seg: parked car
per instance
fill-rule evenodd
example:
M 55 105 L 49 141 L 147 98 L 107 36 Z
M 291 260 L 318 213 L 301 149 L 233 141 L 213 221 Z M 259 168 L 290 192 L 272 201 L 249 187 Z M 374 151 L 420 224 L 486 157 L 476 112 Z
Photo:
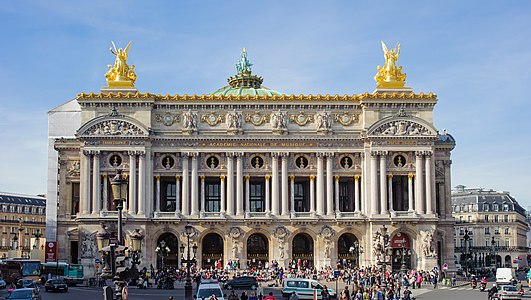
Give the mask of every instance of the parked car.
M 7 284 L 5 280 L 1 278 L 0 279 L 0 289 L 5 289 L 7 286 Z
M 237 277 L 233 279 L 228 281 L 224 284 L 224 288 L 229 290 L 236 289 L 256 289 L 258 285 L 257 280 L 255 277 L 247 276 L 243 276 L 241 277 Z
M 211 295 L 215 295 L 218 300 L 224 300 L 225 296 L 222 291 L 219 284 L 217 283 L 201 283 L 197 290 L 197 294 L 193 297 L 199 300 L 204 299 L 208 299 Z
M 4 299 L 11 300 L 42 300 L 41 295 L 40 295 L 38 290 L 34 288 L 20 288 L 12 291 L 10 295 Z
M 66 283 L 65 283 L 63 279 L 49 279 L 51 280 L 47 280 L 44 286 L 46 292 L 53 291 L 61 291 L 68 292 L 68 287 Z
M 319 282 L 313 279 L 299 278 L 288 278 L 283 280 L 282 293 L 284 299 L 289 298 L 292 293 L 296 293 L 299 299 L 314 299 L 313 295 L 316 290 L 317 293 L 317 299 L 322 299 L 321 293 L 324 288 Z M 328 291 L 332 299 L 336 299 L 336 293 L 333 289 L 327 288 Z
M 513 285 L 501 285 L 499 288 L 498 292 L 499 298 L 500 300 L 513 299 L 522 299 L 522 295 L 520 291 Z

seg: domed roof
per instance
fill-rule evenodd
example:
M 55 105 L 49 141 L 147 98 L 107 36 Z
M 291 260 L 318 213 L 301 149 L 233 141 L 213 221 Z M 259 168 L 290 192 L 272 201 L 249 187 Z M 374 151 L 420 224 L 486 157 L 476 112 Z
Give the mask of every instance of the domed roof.
M 247 58 L 246 48 L 243 48 L 240 60 L 237 62 L 236 66 L 238 73 L 234 76 L 227 79 L 229 85 L 221 88 L 210 94 L 213 95 L 236 95 L 265 96 L 282 95 L 283 93 L 261 86 L 263 78 L 252 74 L 251 69 L 252 64 L 250 62 Z

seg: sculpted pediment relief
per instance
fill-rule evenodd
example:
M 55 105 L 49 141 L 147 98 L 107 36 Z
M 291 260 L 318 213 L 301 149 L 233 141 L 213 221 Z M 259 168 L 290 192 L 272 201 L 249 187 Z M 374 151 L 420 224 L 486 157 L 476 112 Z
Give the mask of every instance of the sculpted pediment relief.
M 135 124 L 130 121 L 124 119 L 112 118 L 105 118 L 107 119 L 96 121 L 90 122 L 81 127 L 79 131 L 79 135 L 86 136 L 143 136 L 148 135 L 148 131 Z
M 404 136 L 402 137 L 411 136 L 436 136 L 437 134 L 436 130 L 431 126 L 425 122 L 420 119 L 418 120 L 410 118 L 400 118 L 392 117 L 391 119 L 377 123 L 370 128 L 368 132 L 368 136 Z

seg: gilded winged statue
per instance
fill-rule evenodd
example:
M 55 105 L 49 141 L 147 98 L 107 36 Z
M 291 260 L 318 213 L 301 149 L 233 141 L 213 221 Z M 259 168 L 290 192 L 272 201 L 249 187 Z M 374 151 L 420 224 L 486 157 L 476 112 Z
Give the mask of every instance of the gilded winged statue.
M 382 47 L 384 53 L 385 63 L 384 67 L 377 66 L 378 72 L 375 77 L 379 87 L 387 87 L 392 88 L 403 87 L 405 83 L 406 74 L 402 73 L 402 66 L 397 66 L 397 61 L 400 54 L 400 45 L 398 42 L 396 47 L 390 50 L 387 47 L 383 41 L 381 41 Z
M 117 83 L 124 83 L 130 82 L 131 87 L 135 83 L 137 76 L 134 70 L 135 65 L 131 65 L 131 67 L 127 64 L 128 52 L 132 42 L 130 41 L 124 49 L 116 47 L 113 41 L 112 46 L 109 51 L 116 56 L 114 66 L 108 65 L 109 71 L 105 75 L 109 86 L 114 85 Z

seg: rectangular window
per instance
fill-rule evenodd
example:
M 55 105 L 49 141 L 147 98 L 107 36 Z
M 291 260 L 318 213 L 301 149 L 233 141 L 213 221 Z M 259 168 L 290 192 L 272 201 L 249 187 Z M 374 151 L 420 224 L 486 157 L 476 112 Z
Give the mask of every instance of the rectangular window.
M 489 227 L 485 227 L 485 234 L 490 234 L 490 228 Z
M 464 235 L 464 228 L 460 228 L 459 230 L 460 232 L 459 233 L 460 235 Z
M 483 209 L 486 213 L 487 212 L 489 211 L 489 205 L 485 203 L 484 205 L 483 203 Z
M 166 212 L 171 212 L 175 211 L 176 207 L 176 182 L 174 181 L 163 181 L 161 191 L 162 191 L 161 200 L 161 208 L 160 206 L 161 211 Z
M 407 211 L 409 203 L 408 198 L 408 176 L 397 176 L 392 176 L 392 184 L 393 190 L 392 188 L 393 196 L 392 203 L 394 211 Z
M 306 181 L 295 181 L 294 184 L 294 202 L 295 208 L 293 209 L 297 212 L 309 212 L 309 199 L 308 195 L 309 189 L 308 181 L 304 180 Z
M 497 203 L 496 203 L 494 204 L 493 205 L 493 210 L 495 211 L 499 211 L 499 207 Z
M 488 215 L 484 215 L 484 221 L 487 222 L 489 221 L 489 216 Z
M 508 204 L 504 204 L 503 206 L 503 210 L 505 211 L 509 211 L 509 205 Z
M 509 222 L 509 216 L 508 215 L 504 215 L 504 222 Z
M 509 234 L 510 232 L 510 228 L 508 227 L 506 227 L 504 231 L 504 234 Z
M 505 240 L 505 247 L 510 247 L 510 239 L 508 238 L 506 239 Z
M 80 193 L 80 184 L 78 183 L 72 183 L 71 185 L 72 189 L 71 194 L 71 215 L 74 216 L 78 213 L 79 213 Z
M 495 215 L 494 218 L 494 222 L 498 223 L 499 221 L 499 215 Z
M 494 230 L 494 234 L 500 234 L 500 232 L 499 227 L 495 227 Z
M 470 216 L 466 217 L 468 218 L 468 222 L 471 222 L 472 221 L 472 217 Z
M 209 181 L 205 182 L 205 198 L 206 204 L 205 211 L 208 212 L 220 212 L 220 204 L 221 200 L 220 187 L 220 182 L 218 181 Z
M 353 186 L 352 182 L 348 181 L 340 181 L 339 184 L 339 201 L 340 211 L 345 212 L 349 212 L 354 211 L 353 195 Z
M 250 211 L 253 212 L 264 212 L 265 210 L 265 185 L 264 181 L 250 181 L 250 196 L 249 194 L 250 200 Z

